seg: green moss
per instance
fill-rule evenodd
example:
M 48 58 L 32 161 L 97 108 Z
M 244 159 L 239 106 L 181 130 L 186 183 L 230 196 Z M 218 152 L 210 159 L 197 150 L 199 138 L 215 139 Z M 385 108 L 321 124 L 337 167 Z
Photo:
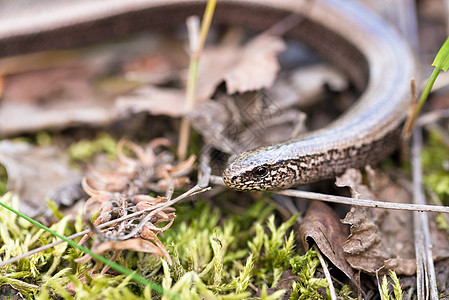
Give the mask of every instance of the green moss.
M 424 175 L 423 177 L 424 183 L 436 193 L 446 206 L 449 204 L 449 173 L 446 166 L 449 162 L 449 152 L 447 147 L 442 142 L 439 136 L 436 132 L 431 132 L 429 136 L 427 146 L 423 149 L 422 156 L 423 169 Z
M 102 152 L 104 152 L 108 158 L 113 159 L 117 157 L 117 141 L 107 134 L 101 132 L 95 140 L 91 140 L 83 139 L 71 145 L 68 149 L 68 154 L 70 158 L 74 161 L 81 161 L 86 162 L 90 161 L 95 154 Z
M 437 215 L 436 220 L 438 228 L 439 229 L 446 230 L 449 234 L 449 223 L 445 216 L 445 215 L 440 213 L 440 214 Z
M 7 191 L 8 179 L 7 173 L 5 168 L 0 163 L 0 196 L 4 195 L 6 192 Z
M 300 276 L 300 281 L 294 283 L 292 287 L 292 293 L 290 299 L 320 299 L 322 298 L 318 290 L 321 288 L 327 288 L 329 283 L 323 278 L 315 278 L 315 273 L 317 268 L 320 264 L 316 251 L 310 250 L 304 255 L 300 256 L 298 255 L 290 259 L 290 264 L 292 269 L 292 273 Z
M 177 217 L 172 227 L 161 236 L 161 240 L 167 247 L 174 263 L 170 267 L 166 261 L 144 253 L 126 252 L 118 258 L 118 263 L 163 286 L 168 292 L 180 294 L 182 299 L 272 299 L 282 299 L 287 292 L 300 299 L 321 299 L 318 289 L 328 286 L 324 279 L 316 277 L 316 269 L 320 265 L 315 252 L 311 251 L 303 255 L 296 247 L 296 238 L 292 227 L 296 220 L 297 215 L 284 222 L 280 222 L 272 215 L 273 208 L 260 200 L 247 209 L 245 215 L 225 214 L 217 209 L 211 210 L 204 201 L 198 201 L 193 204 L 184 204 L 177 207 Z M 90 277 L 86 271 L 92 266 L 92 262 L 75 264 L 74 259 L 81 257 L 82 253 L 63 244 L 4 267 L 0 269 L 0 283 L 9 283 L 21 291 L 27 299 L 48 299 L 58 297 L 65 299 L 116 299 L 122 297 L 133 299 L 149 299 L 150 295 L 156 300 L 162 297 L 123 275 L 99 275 Z M 4 260 L 53 241 L 53 237 L 21 220 L 7 211 L 0 211 L 0 259 Z M 83 228 L 83 223 L 79 215 L 73 223 L 65 216 L 52 226 L 54 230 L 67 236 Z M 289 291 L 277 288 L 280 278 L 287 269 L 300 278 Z M 17 207 L 17 198 L 8 194 L 0 200 Z M 166 295 L 162 299 L 170 299 Z
M 381 287 L 382 295 L 382 299 L 391 300 L 402 300 L 403 296 L 402 289 L 400 285 L 399 280 L 395 272 L 391 270 L 389 272 L 389 277 L 391 278 L 391 282 L 389 283 L 386 276 L 384 274 Z M 391 294 L 390 289 L 390 285 L 393 290 Z

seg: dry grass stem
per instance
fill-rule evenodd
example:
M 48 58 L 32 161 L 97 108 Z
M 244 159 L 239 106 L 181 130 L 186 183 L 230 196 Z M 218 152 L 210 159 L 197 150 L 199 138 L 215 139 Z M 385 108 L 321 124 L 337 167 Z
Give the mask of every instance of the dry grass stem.
M 287 196 L 306 199 L 337 203 L 358 206 L 389 209 L 402 210 L 416 211 L 421 212 L 432 212 L 449 213 L 449 207 L 432 205 L 419 204 L 415 204 L 395 203 L 353 198 L 340 196 L 331 195 L 313 192 L 309 192 L 300 190 L 286 189 L 287 190 L 271 191 L 274 193 Z M 212 175 L 209 181 L 213 184 L 220 185 L 225 185 L 221 177 Z
M 438 294 L 435 270 L 433 260 L 428 217 L 426 213 L 422 213 L 414 212 L 413 216 L 414 224 L 415 247 L 417 270 L 417 295 L 418 299 L 439 299 Z M 413 195 L 414 202 L 420 205 L 426 202 L 422 185 L 422 167 L 421 163 L 422 135 L 421 128 L 416 128 L 413 133 L 412 150 L 412 161 L 413 183 L 414 190 Z
M 337 300 L 337 298 L 334 286 L 333 285 L 332 278 L 331 276 L 328 268 L 326 262 L 320 252 L 317 246 L 315 244 L 313 247 L 316 252 L 324 273 L 326 279 L 328 283 L 329 290 L 330 296 L 332 300 Z

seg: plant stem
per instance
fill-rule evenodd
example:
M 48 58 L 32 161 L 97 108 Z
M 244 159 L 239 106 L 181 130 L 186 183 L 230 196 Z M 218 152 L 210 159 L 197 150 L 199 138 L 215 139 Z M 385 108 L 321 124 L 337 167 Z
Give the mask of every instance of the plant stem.
M 198 73 L 199 59 L 201 55 L 215 10 L 217 0 L 208 0 L 201 24 L 201 31 L 199 43 L 195 45 L 190 57 L 189 72 L 186 90 L 186 113 L 193 109 L 195 102 L 195 97 L 197 78 Z M 179 139 L 178 144 L 178 156 L 179 160 L 183 160 L 186 158 L 189 138 L 190 134 L 190 123 L 186 117 L 184 117 L 181 122 Z

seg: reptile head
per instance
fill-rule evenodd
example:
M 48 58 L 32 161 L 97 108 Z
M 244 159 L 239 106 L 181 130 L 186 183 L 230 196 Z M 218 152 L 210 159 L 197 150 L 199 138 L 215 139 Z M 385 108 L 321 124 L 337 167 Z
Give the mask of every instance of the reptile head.
M 281 151 L 278 146 L 271 146 L 269 147 L 264 147 L 249 151 L 239 154 L 235 160 L 228 165 L 222 176 L 226 185 L 232 189 L 244 191 L 259 190 L 259 191 L 274 190 L 291 187 L 298 177 L 298 166 L 280 158 Z

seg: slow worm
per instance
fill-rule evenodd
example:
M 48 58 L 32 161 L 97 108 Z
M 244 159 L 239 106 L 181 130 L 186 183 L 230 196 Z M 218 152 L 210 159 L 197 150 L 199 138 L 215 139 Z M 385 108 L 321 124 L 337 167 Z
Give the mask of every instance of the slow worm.
M 399 128 L 403 121 L 410 100 L 409 81 L 414 75 L 415 68 L 413 56 L 407 45 L 399 35 L 379 18 L 355 2 L 330 0 L 241 0 L 237 1 L 219 0 L 214 18 L 215 23 L 240 25 L 259 31 L 266 30 L 293 12 L 304 18 L 298 25 L 287 32 L 286 36 L 300 41 L 343 70 L 362 93 L 357 102 L 340 118 L 326 128 L 307 134 L 300 139 L 257 149 L 240 154 L 225 170 L 222 178 L 229 187 L 240 190 L 261 190 L 280 189 L 334 177 L 350 167 L 359 168 L 365 165 L 374 163 L 391 152 L 398 144 Z M 202 15 L 206 1 L 176 0 L 79 0 L 74 1 L 39 1 L 40 8 L 21 11 L 11 14 L 7 12 L 0 13 L 0 57 L 10 56 L 46 50 L 62 49 L 122 36 L 135 32 L 176 26 L 182 24 L 189 15 Z

